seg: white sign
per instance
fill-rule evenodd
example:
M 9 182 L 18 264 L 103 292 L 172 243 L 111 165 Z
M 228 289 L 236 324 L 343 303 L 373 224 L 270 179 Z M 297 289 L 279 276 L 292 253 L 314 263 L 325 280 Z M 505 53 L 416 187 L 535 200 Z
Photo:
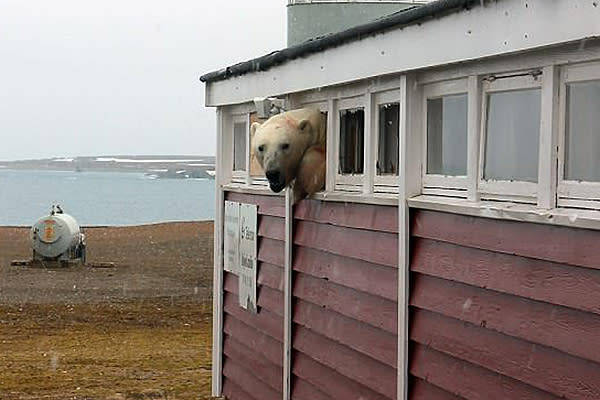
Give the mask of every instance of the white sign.
M 240 202 L 225 201 L 224 218 L 224 270 L 237 275 L 239 270 L 239 240 L 240 226 L 239 222 L 240 210 Z
M 238 280 L 239 284 L 239 289 L 238 293 L 240 306 L 255 313 L 257 312 L 257 308 L 256 299 L 257 295 L 256 291 L 257 273 L 257 206 L 249 204 L 240 204 L 239 220 L 240 218 L 239 251 L 239 255 L 240 259 Z

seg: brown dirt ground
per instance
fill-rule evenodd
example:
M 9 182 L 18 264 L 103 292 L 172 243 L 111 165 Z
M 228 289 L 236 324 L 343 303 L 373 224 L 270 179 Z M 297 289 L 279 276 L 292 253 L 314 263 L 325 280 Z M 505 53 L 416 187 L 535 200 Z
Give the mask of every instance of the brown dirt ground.
M 10 260 L 29 258 L 28 229 L 0 227 L 0 399 L 102 400 L 151 399 L 206 399 L 210 393 L 211 299 L 213 222 L 188 222 L 125 227 L 91 228 L 86 229 L 89 262 L 115 262 L 115 268 L 93 268 L 82 266 L 63 268 L 24 267 L 10 266 Z

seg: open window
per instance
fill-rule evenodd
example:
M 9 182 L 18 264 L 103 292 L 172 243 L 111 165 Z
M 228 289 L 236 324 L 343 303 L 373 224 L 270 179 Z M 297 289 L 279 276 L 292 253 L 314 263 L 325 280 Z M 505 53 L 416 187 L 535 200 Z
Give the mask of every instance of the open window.
M 375 175 L 373 192 L 377 193 L 398 193 L 399 155 L 400 104 L 399 101 L 400 94 L 398 90 L 392 90 L 374 94 L 374 103 L 373 116 L 376 120 L 372 126 L 376 130 L 373 134 L 374 140 L 374 161 L 375 163 L 374 170 Z
M 486 77 L 483 83 L 483 106 L 479 177 L 479 187 L 482 198 L 497 200 L 508 200 L 529 203 L 536 203 L 538 175 L 539 166 L 538 161 L 541 113 L 541 92 L 542 78 L 540 70 L 528 72 Z
M 365 111 L 364 106 L 359 105 L 356 99 L 339 100 L 338 115 L 337 171 L 336 178 L 336 190 L 357 191 L 362 191 L 363 179 L 365 168 Z
M 338 173 L 342 175 L 361 175 L 364 171 L 364 109 L 359 108 L 355 109 L 340 110 L 340 131 L 339 154 Z
M 249 170 L 248 160 L 249 140 L 249 132 L 248 115 L 240 115 L 238 116 L 234 116 L 232 120 L 232 171 L 232 182 L 245 183 L 248 175 L 247 171 Z
M 467 118 L 468 108 L 467 81 L 463 79 L 430 84 L 424 87 L 423 105 L 424 115 L 423 125 L 425 132 L 423 180 L 423 194 L 429 194 L 462 197 L 466 197 L 467 177 Z
M 561 105 L 558 186 L 558 206 L 600 209 L 600 63 L 595 63 L 565 67 L 562 76 Z
M 268 182 L 264 174 L 264 172 L 256 156 L 253 144 L 252 143 L 252 138 L 250 138 L 249 149 L 249 169 L 250 183 L 254 185 L 267 186 Z M 249 126 L 256 122 L 261 123 L 265 121 L 259 118 L 257 112 L 251 112 L 249 115 Z

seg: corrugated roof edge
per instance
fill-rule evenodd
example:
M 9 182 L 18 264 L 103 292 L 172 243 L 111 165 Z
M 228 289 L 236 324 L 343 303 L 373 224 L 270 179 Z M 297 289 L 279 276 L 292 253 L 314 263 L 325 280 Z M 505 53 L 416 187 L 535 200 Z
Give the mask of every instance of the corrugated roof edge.
M 315 53 L 353 41 L 382 32 L 388 29 L 401 27 L 421 22 L 426 19 L 438 16 L 476 5 L 483 4 L 485 0 L 439 0 L 424 5 L 406 9 L 366 24 L 359 25 L 346 30 L 307 41 L 303 43 L 270 53 L 266 55 L 205 74 L 200 77 L 201 82 L 212 82 L 222 80 L 252 72 L 263 71 L 289 60 Z

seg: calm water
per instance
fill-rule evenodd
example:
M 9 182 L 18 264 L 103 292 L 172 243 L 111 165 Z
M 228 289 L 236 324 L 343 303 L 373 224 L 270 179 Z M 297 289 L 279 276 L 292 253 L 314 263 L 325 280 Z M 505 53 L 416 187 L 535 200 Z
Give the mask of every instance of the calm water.
M 27 171 L 0 170 L 0 225 L 24 225 L 29 226 L 42 216 L 48 215 L 52 204 L 59 203 L 65 212 L 74 216 L 81 225 L 131 225 L 170 221 L 205 220 L 214 218 L 214 180 L 196 180 L 150 179 L 139 173 L 87 172 Z

